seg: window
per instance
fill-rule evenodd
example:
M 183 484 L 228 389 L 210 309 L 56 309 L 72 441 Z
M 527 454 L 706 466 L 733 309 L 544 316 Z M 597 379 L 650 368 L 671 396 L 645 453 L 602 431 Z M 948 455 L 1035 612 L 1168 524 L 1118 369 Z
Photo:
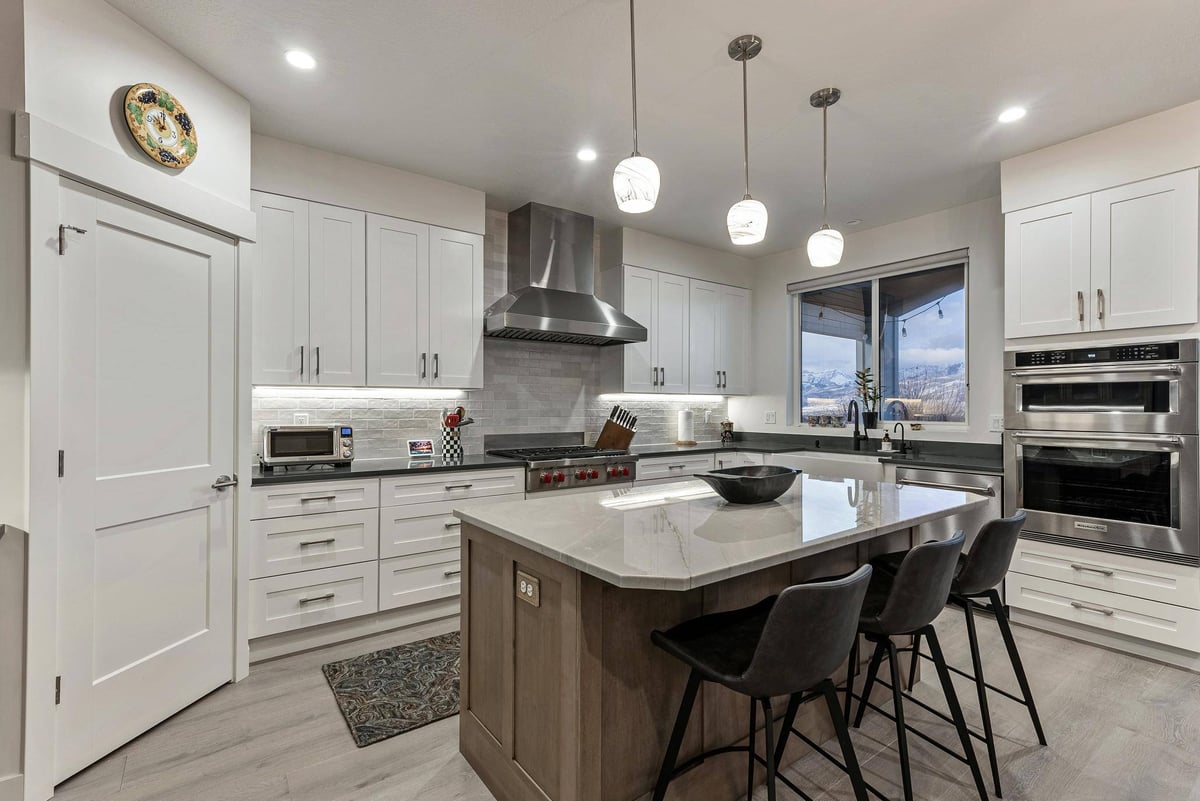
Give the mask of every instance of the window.
M 849 400 L 857 398 L 855 372 L 869 368 L 881 395 L 875 408 L 883 421 L 965 423 L 967 418 L 966 263 L 956 263 L 881 273 L 878 278 L 799 292 L 800 354 L 799 409 L 802 421 L 813 415 L 844 415 Z

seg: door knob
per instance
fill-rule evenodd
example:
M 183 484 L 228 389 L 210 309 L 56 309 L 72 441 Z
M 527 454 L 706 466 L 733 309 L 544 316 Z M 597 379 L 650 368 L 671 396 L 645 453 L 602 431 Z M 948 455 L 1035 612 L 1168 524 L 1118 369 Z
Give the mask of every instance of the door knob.
M 227 488 L 238 484 L 238 479 L 235 473 L 232 477 L 222 474 L 216 480 L 211 486 L 215 490 L 222 491 Z

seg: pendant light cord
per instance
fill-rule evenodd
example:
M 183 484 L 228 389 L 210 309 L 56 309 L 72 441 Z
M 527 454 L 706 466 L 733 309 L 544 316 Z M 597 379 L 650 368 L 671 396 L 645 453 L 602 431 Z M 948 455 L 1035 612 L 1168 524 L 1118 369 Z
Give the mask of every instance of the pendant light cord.
M 822 106 L 823 118 L 823 226 L 828 227 L 827 221 L 828 217 L 828 130 L 827 126 L 828 106 L 828 101 Z
M 634 7 L 634 0 L 630 0 L 630 29 L 631 51 L 632 97 L 632 113 L 634 146 L 633 154 L 638 155 L 637 89 L 636 68 L 636 49 Z
M 744 131 L 744 162 L 745 184 L 745 196 L 750 198 L 748 141 L 748 94 L 747 67 L 746 48 L 744 44 L 742 49 L 743 53 L 742 63 L 743 71 L 743 109 Z

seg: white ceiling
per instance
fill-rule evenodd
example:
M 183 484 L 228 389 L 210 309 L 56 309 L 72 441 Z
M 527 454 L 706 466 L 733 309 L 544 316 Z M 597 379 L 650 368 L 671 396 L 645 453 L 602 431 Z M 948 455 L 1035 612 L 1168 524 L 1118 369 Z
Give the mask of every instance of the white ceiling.
M 640 150 L 659 164 L 664 182 L 657 209 L 645 215 L 623 215 L 615 209 L 610 182 L 612 166 L 631 151 L 627 3 L 623 0 L 354 0 L 109 0 L 116 6 L 250 99 L 255 131 L 484 189 L 490 206 L 509 209 L 533 199 L 682 240 L 733 251 L 725 231 L 725 212 L 742 194 L 740 67 L 725 54 L 733 36 L 753 32 L 764 38 L 763 54 L 750 63 L 751 190 L 769 209 L 771 222 L 765 243 L 736 251 L 756 256 L 800 246 L 820 221 L 820 112 L 807 105 L 810 92 L 830 84 L 843 89 L 843 100 L 830 110 L 831 223 L 858 218 L 869 228 L 998 193 L 999 160 L 1200 98 L 1200 3 L 1189 0 L 823 0 L 643 0 L 638 6 Z M 287 48 L 308 49 L 320 63 L 311 74 L 292 69 L 281 56 Z M 1007 127 L 996 122 L 997 112 L 1016 103 L 1029 107 L 1027 119 Z M 587 165 L 573 155 L 584 144 L 596 148 L 601 158 Z

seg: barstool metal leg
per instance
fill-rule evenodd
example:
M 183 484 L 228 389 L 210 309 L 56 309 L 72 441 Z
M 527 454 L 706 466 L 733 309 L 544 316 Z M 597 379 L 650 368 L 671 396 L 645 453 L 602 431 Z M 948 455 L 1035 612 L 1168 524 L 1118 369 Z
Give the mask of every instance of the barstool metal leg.
M 777 768 L 775 751 L 774 732 L 774 717 L 770 698 L 761 698 L 763 708 L 765 728 L 765 754 L 767 773 L 767 791 L 768 801 L 776 801 L 776 772 Z
M 989 765 L 993 778 L 996 797 L 1002 797 L 995 742 L 988 701 L 986 684 L 980 650 L 975 618 L 972 604 L 969 600 L 964 606 L 965 616 L 975 682 L 984 732 L 984 738 L 989 760 Z
M 844 704 L 844 716 L 847 721 L 851 719 L 851 708 L 855 674 L 856 674 L 859 652 L 860 636 L 856 634 L 852 643 L 847 669 L 847 677 Z
M 830 681 L 825 681 L 821 687 L 838 739 L 847 773 L 854 791 L 856 801 L 868 801 L 866 787 L 849 733 L 847 722 L 840 710 L 834 684 Z M 789 712 L 793 721 L 794 715 L 789 706 Z M 786 736 L 787 728 L 783 734 Z
M 910 693 L 914 688 L 919 662 L 921 642 L 921 634 L 918 633 L 913 636 L 912 651 L 907 689 Z
M 998 623 L 1010 660 L 1015 675 L 1022 693 L 1040 744 L 1045 746 L 1047 742 L 1020 656 L 1002 603 L 997 590 L 993 589 L 985 595 L 989 600 Z
M 931 624 L 924 631 L 938 674 L 948 706 L 981 801 L 988 801 L 987 793 L 965 720 L 954 689 L 949 671 L 934 628 Z
M 748 750 L 748 778 L 747 801 L 752 801 L 755 783 L 754 779 L 755 771 L 755 755 L 757 720 L 757 700 L 750 697 L 750 716 Z
M 911 770 L 907 741 L 907 732 L 903 709 L 903 691 L 900 679 L 900 670 L 898 664 L 898 652 L 890 637 L 885 640 L 889 664 L 894 711 L 896 720 L 897 742 L 904 797 L 905 801 L 913 801 Z M 863 707 L 860 706 L 860 718 Z M 866 697 L 864 693 L 864 707 Z
M 699 673 L 693 669 L 690 675 L 677 716 L 652 797 L 654 801 L 663 801 L 674 771 L 681 745 L 702 679 Z
M 869 699 L 878 675 L 878 671 L 885 651 L 891 644 L 890 638 L 877 642 L 869 667 L 866 681 L 853 725 L 856 729 L 861 726 Z

